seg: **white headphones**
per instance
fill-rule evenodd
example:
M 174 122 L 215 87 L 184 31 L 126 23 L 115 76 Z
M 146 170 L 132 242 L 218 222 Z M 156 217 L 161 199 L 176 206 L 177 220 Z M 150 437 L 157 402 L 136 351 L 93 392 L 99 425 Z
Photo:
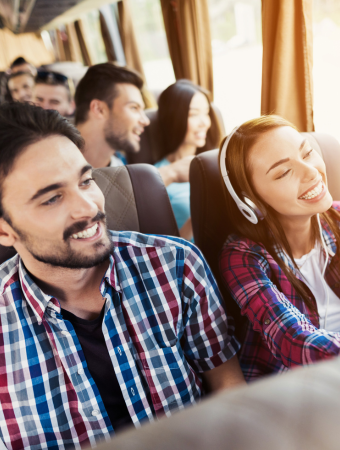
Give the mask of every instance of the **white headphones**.
M 225 161 L 226 157 L 227 147 L 230 140 L 233 135 L 239 127 L 237 125 L 228 136 L 223 145 L 220 156 L 220 167 L 222 176 L 227 189 L 234 200 L 238 208 L 245 218 L 254 224 L 257 224 L 259 220 L 263 219 L 263 214 L 249 198 L 244 194 L 244 201 L 241 200 L 236 193 L 230 181 L 227 170 Z

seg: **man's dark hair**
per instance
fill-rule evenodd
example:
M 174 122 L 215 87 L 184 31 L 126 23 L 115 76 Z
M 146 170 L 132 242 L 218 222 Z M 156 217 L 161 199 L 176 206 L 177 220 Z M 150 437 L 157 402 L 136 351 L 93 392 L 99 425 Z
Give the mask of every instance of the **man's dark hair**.
M 24 64 L 28 64 L 28 62 L 24 59 L 26 58 L 20 57 L 17 58 L 11 63 L 10 68 L 11 69 L 17 66 L 23 65 Z
M 28 103 L 13 102 L 0 104 L 0 218 L 4 213 L 1 203 L 1 187 L 5 178 L 11 171 L 17 157 L 29 146 L 41 140 L 54 135 L 64 136 L 69 139 L 81 150 L 84 145 L 84 141 L 79 132 L 67 119 L 63 117 L 55 110 L 46 110 Z
M 91 66 L 85 75 L 80 81 L 77 87 L 75 95 L 76 110 L 75 113 L 75 124 L 86 122 L 91 101 L 97 99 L 105 102 L 111 110 L 113 101 L 117 94 L 116 84 L 122 83 L 127 84 L 132 84 L 141 90 L 143 86 L 143 80 L 140 75 L 136 72 L 126 68 L 117 66 L 112 63 L 104 63 Z
M 32 78 L 33 80 L 34 78 L 34 77 L 31 73 L 31 72 L 24 71 L 20 71 L 9 75 L 8 77 L 8 81 L 10 81 L 10 80 L 15 78 L 19 76 L 26 75 Z

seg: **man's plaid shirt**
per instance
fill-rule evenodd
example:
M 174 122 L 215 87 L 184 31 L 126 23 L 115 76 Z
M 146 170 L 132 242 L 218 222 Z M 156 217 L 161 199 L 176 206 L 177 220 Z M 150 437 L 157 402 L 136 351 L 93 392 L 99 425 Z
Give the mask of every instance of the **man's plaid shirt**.
M 184 240 L 129 232 L 111 232 L 114 248 L 109 267 L 100 288 L 102 295 L 106 299 L 102 329 L 122 393 L 135 426 L 196 402 L 202 394 L 201 373 L 218 366 L 234 356 L 240 346 L 234 337 L 232 319 L 227 318 L 216 283 L 209 268 L 197 248 Z M 96 444 L 114 432 L 98 390 L 89 372 L 84 355 L 71 323 L 63 320 L 58 300 L 43 293 L 33 281 L 17 255 L 0 267 L 1 286 L 0 291 L 0 437 L 8 449 L 63 449 Z
M 244 340 L 239 357 L 241 367 L 245 376 L 246 380 L 252 380 L 269 373 L 281 372 L 295 366 L 308 364 L 340 354 L 340 333 L 329 332 L 320 328 L 319 317 L 317 313 L 310 310 L 298 295 L 278 264 L 262 245 L 245 238 L 241 238 L 235 235 L 230 235 L 221 254 L 220 267 L 224 278 L 232 296 L 241 309 L 241 314 L 246 316 L 249 320 Z M 324 238 L 328 249 L 329 259 L 325 274 L 325 279 L 330 287 L 340 299 L 340 262 L 335 254 L 337 246 L 335 238 L 327 223 L 322 223 Z M 279 256 L 293 271 L 296 276 L 303 282 L 302 275 L 295 268 L 285 253 L 280 251 Z M 334 202 L 333 206 L 336 210 L 340 211 L 340 202 Z M 314 295 L 306 286 L 312 300 L 316 306 Z

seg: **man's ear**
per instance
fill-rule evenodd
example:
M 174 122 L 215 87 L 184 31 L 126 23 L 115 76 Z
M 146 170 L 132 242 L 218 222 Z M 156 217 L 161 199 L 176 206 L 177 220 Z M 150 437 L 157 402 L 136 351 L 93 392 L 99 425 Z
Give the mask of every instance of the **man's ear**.
M 99 119 L 106 119 L 109 115 L 110 111 L 108 105 L 103 101 L 97 99 L 93 99 L 90 104 L 90 106 L 89 111 L 92 116 Z
M 17 240 L 17 238 L 16 234 L 10 225 L 2 218 L 0 218 L 0 244 L 4 246 L 9 247 L 14 246 Z

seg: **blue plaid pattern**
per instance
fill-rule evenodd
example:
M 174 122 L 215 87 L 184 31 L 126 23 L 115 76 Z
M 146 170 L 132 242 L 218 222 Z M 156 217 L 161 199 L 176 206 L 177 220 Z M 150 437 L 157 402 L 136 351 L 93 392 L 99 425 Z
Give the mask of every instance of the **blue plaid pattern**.
M 240 346 L 234 336 L 232 320 L 226 316 L 216 284 L 209 268 L 196 247 L 181 239 L 127 232 L 111 232 L 114 247 L 109 266 L 100 288 L 105 301 L 104 317 L 102 327 L 108 350 L 126 403 L 134 425 L 138 427 L 143 423 L 198 401 L 202 394 L 201 373 L 218 366 L 234 356 Z M 62 449 L 96 445 L 110 436 L 114 432 L 98 390 L 89 372 L 83 352 L 72 325 L 62 317 L 58 300 L 43 293 L 34 283 L 18 255 L 2 265 L 0 269 L 1 284 L 0 305 L 0 437 L 8 449 Z

